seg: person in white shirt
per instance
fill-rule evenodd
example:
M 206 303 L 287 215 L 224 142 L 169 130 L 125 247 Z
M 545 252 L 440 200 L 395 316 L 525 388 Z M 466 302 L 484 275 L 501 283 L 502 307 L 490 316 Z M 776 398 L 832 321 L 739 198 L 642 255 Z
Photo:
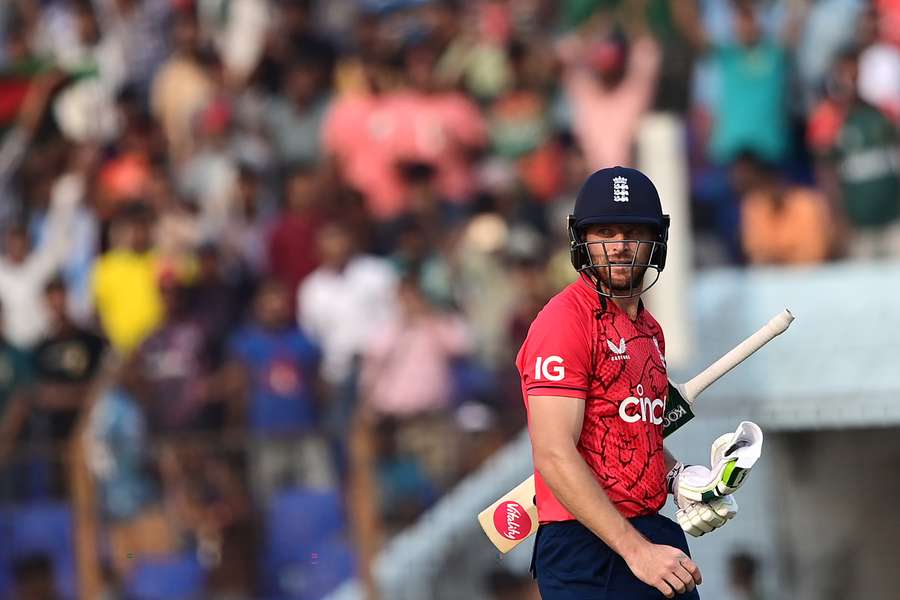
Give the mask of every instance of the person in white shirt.
M 5 337 L 16 347 L 27 348 L 33 345 L 47 332 L 48 318 L 44 303 L 44 287 L 63 265 L 70 247 L 69 238 L 74 213 L 81 200 L 80 190 L 76 189 L 69 193 L 57 193 L 56 188 L 53 194 L 41 243 L 33 250 L 27 226 L 23 223 L 8 228 L 3 237 L 3 253 L 0 257 L 0 299 L 6 315 L 3 324 Z
M 317 244 L 321 265 L 305 279 L 298 289 L 298 318 L 300 327 L 319 343 L 323 350 L 323 379 L 334 387 L 344 385 L 353 373 L 354 363 L 365 349 L 372 334 L 394 315 L 397 275 L 389 262 L 382 258 L 358 253 L 354 247 L 353 235 L 345 225 L 335 223 L 324 226 L 318 234 Z

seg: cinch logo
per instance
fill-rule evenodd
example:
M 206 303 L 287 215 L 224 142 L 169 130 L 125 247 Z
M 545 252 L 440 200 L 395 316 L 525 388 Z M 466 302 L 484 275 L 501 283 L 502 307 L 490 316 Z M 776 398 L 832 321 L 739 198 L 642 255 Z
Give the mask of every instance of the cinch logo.
M 618 202 L 629 202 L 629 187 L 627 178 L 623 176 L 618 176 L 613 178 L 613 201 Z
M 495 510 L 493 515 L 493 519 L 496 530 L 504 537 L 511 540 L 521 540 L 526 538 L 530 534 L 532 527 L 532 522 L 531 518 L 524 507 L 516 501 L 508 501 L 500 504 Z
M 627 353 L 626 341 L 622 336 L 618 345 L 613 344 L 611 340 L 607 339 L 606 342 L 612 354 L 610 358 L 614 361 L 628 360 L 631 358 Z
M 625 399 L 620 403 L 619 410 L 619 415 L 622 420 L 628 423 L 634 423 L 640 421 L 649 422 L 654 425 L 662 425 L 664 420 L 665 403 L 660 399 L 651 399 L 644 396 L 644 390 L 642 385 L 638 384 L 636 388 L 637 397 L 631 396 Z M 635 407 L 631 415 L 627 410 L 631 407 Z
M 562 366 L 563 360 L 560 356 L 553 355 L 545 359 L 542 357 L 537 357 L 535 367 L 535 379 L 545 379 L 551 381 L 559 381 L 565 378 L 565 368 Z

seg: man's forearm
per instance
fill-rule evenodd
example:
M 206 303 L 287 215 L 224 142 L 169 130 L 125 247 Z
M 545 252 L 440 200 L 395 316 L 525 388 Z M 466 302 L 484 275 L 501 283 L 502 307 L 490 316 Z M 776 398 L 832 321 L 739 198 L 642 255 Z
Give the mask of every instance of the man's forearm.
M 557 500 L 583 524 L 599 537 L 617 553 L 623 556 L 633 554 L 646 540 L 621 514 L 609 499 L 602 487 L 596 481 L 590 469 L 581 456 L 574 447 L 568 449 L 556 451 L 545 457 L 535 456 L 535 465 Z

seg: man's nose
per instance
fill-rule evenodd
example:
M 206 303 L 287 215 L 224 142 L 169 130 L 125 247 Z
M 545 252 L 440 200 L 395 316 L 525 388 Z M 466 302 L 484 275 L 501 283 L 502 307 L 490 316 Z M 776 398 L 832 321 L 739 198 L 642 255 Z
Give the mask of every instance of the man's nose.
M 625 242 L 626 237 L 623 233 L 618 233 L 606 242 L 606 246 L 608 254 L 618 257 L 624 255 L 630 255 L 632 251 L 630 242 Z

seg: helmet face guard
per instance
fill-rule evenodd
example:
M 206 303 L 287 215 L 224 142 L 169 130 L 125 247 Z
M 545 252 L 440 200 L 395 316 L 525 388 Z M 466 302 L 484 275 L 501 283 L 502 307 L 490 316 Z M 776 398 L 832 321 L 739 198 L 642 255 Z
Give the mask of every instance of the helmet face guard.
M 599 294 L 609 298 L 632 298 L 640 295 L 652 287 L 658 280 L 660 274 L 665 267 L 669 219 L 668 215 L 662 215 L 662 227 L 657 227 L 657 240 L 614 240 L 589 242 L 585 239 L 583 227 L 577 226 L 575 216 L 571 214 L 568 218 L 568 232 L 570 244 L 570 259 L 575 270 L 593 286 Z M 629 269 L 629 287 L 627 291 L 615 290 L 604 285 L 603 281 L 612 282 L 612 272 L 614 268 L 618 269 L 625 268 Z M 608 247 L 614 245 L 634 245 L 630 261 L 622 262 L 611 262 Z M 637 262 L 644 246 L 650 246 L 649 259 L 645 262 Z M 596 263 L 591 252 L 593 246 L 595 253 L 604 256 L 604 264 Z M 652 270 L 654 274 L 649 284 L 644 283 L 648 272 Z M 644 273 L 640 281 L 636 281 L 636 274 L 640 271 Z M 596 253 L 597 248 L 601 249 L 603 253 Z

